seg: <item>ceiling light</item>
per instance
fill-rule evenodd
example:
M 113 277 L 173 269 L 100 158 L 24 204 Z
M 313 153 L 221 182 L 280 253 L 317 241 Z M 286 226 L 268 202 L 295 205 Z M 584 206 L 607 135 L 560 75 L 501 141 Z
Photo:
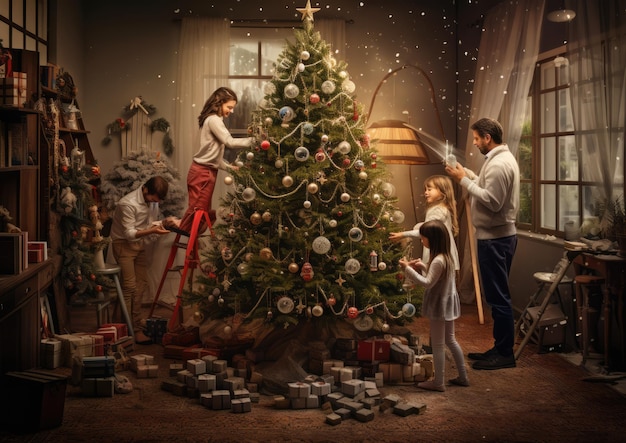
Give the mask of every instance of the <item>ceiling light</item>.
M 549 12 L 546 17 L 549 21 L 558 23 L 569 22 L 575 18 L 576 12 L 572 10 L 568 9 L 561 9 Z

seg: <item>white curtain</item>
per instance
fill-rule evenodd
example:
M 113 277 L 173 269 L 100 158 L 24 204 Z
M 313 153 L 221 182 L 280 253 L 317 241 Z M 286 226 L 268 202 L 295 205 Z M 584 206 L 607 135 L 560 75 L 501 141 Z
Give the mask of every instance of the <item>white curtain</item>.
M 320 32 L 320 35 L 325 42 L 329 44 L 332 53 L 337 60 L 345 60 L 345 46 L 346 42 L 345 31 L 345 25 L 346 23 L 344 19 L 319 19 L 314 22 L 315 29 Z
M 479 48 L 469 124 L 483 117 L 499 119 L 504 115 L 505 119 L 501 122 L 504 128 L 504 140 L 515 155 L 518 148 L 528 95 L 539 51 L 540 33 L 544 12 L 545 0 L 516 0 L 502 3 L 487 14 L 484 25 Z M 459 239 L 463 253 L 460 288 L 462 302 L 469 303 L 475 299 L 469 240 L 465 232 Z M 477 173 L 485 160 L 472 145 L 472 131 L 468 130 L 466 143 L 465 165 Z M 505 97 L 508 108 L 504 110 Z
M 568 3 L 568 8 L 575 10 L 578 14 L 570 24 L 571 43 L 568 47 L 571 97 L 577 144 L 581 157 L 583 180 L 601 184 L 593 189 L 590 204 L 608 199 L 614 200 L 623 194 L 624 167 L 624 143 L 626 119 L 625 109 L 626 99 L 626 20 L 623 13 L 626 8 L 626 0 L 616 0 L 597 2 L 589 2 L 585 0 L 575 0 Z
M 179 63 L 177 77 L 177 99 L 175 113 L 175 129 L 174 144 L 177 148 L 174 153 L 174 165 L 179 169 L 185 188 L 187 174 L 193 155 L 199 148 L 199 132 L 198 117 L 206 100 L 213 91 L 221 86 L 228 86 L 230 35 L 230 25 L 228 19 L 212 18 L 184 18 L 182 22 L 179 50 Z
M 185 18 L 182 22 L 179 50 L 179 63 L 176 82 L 177 86 L 177 98 L 175 112 L 173 141 L 176 148 L 173 155 L 173 163 L 181 175 L 181 183 L 185 190 L 187 174 L 193 155 L 199 148 L 199 131 L 198 117 L 207 98 L 218 86 L 228 86 L 230 31 L 229 21 L 224 19 L 208 18 Z M 151 267 L 155 272 L 149 274 L 149 284 L 150 294 L 156 294 L 175 236 L 173 233 L 160 237 L 152 247 Z M 160 302 L 173 305 L 176 301 L 181 276 L 175 272 L 169 272 L 165 278 L 159 298 Z M 174 266 L 183 265 L 185 250 L 179 248 Z M 220 197 L 219 180 L 213 198 Z M 150 295 L 151 302 L 154 296 Z

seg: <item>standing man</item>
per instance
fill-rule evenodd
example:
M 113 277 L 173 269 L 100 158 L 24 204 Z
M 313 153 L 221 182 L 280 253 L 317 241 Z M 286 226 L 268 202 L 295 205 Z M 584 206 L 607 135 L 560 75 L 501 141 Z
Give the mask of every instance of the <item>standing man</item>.
M 513 349 L 515 337 L 513 311 L 509 283 L 509 274 L 517 243 L 515 222 L 519 205 L 519 188 L 520 174 L 517 162 L 507 145 L 502 142 L 503 130 L 499 122 L 493 119 L 483 118 L 474 123 L 471 127 L 473 134 L 473 143 L 486 158 L 478 176 L 470 170 L 457 163 L 456 167 L 446 166 L 446 172 L 467 190 L 470 199 L 472 220 L 476 231 L 478 258 L 482 285 L 487 303 L 492 308 L 494 347 L 482 353 L 469 353 L 468 358 L 475 360 L 472 368 L 489 370 L 516 367 Z
M 151 203 L 160 203 L 165 197 L 168 191 L 168 183 L 162 176 L 156 176 L 151 178 L 143 185 L 121 198 L 117 203 L 112 220 L 111 233 L 113 252 L 114 257 L 121 269 L 122 281 L 121 285 L 124 295 L 124 301 L 130 310 L 135 334 L 135 342 L 139 344 L 150 344 L 151 340 L 142 330 L 143 315 L 141 311 L 141 304 L 144 291 L 148 287 L 145 242 L 156 236 L 170 233 L 159 223 L 155 223 L 151 209 Z

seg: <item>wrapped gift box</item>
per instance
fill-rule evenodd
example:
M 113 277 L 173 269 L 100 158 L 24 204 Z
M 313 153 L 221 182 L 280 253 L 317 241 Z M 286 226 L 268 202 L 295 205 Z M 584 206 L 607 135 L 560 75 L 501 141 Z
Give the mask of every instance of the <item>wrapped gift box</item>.
M 72 360 L 76 357 L 83 358 L 92 356 L 94 347 L 94 338 L 90 335 L 68 334 L 61 334 L 54 337 L 62 342 L 62 365 L 68 367 L 72 367 Z
M 113 376 L 115 372 L 115 360 L 113 356 L 98 356 L 94 357 L 83 357 L 83 377 L 88 378 L 104 378 Z
M 104 337 L 104 342 L 106 343 L 110 343 L 117 342 L 118 340 L 118 331 L 116 327 L 114 326 L 110 326 L 106 327 L 101 327 L 96 331 L 95 335 L 100 335 Z
M 415 361 L 415 351 L 407 345 L 395 342 L 391 344 L 391 360 L 398 363 L 405 365 L 413 364 Z
M 33 370 L 15 372 L 8 372 L 0 379 L 2 398 L 0 405 L 0 427 L 14 429 L 20 432 L 26 431 L 31 432 L 42 429 L 47 429 L 61 426 L 63 419 L 67 382 L 67 377 L 43 371 Z
M 188 370 L 194 375 L 198 375 L 206 373 L 207 371 L 206 361 L 205 361 L 201 359 L 193 359 L 187 361 L 187 370 Z
M 291 399 L 296 398 L 304 398 L 308 397 L 311 393 L 311 386 L 305 383 L 299 382 L 292 383 L 288 383 L 289 392 L 289 396 Z
M 371 362 L 376 361 L 382 362 L 389 361 L 390 357 L 390 341 L 379 339 L 367 339 L 365 340 L 359 340 L 357 350 L 357 359 L 360 361 L 367 361 Z
M 113 397 L 114 393 L 115 377 L 108 377 L 104 378 L 83 378 L 81 385 L 81 389 L 82 393 L 86 396 L 97 397 Z
M 164 336 L 167 332 L 168 319 L 162 318 L 148 318 L 146 322 L 146 335 L 150 337 L 154 343 L 161 343 Z
M 55 338 L 47 338 L 41 340 L 41 345 L 40 349 L 41 355 L 41 364 L 43 368 L 49 369 L 53 369 L 57 368 L 61 366 L 62 350 L 62 342 Z
M 117 332 L 117 338 L 115 341 L 121 340 L 123 338 L 128 336 L 128 326 L 124 323 L 106 323 L 108 324 L 103 324 L 102 323 L 101 328 L 108 328 L 112 327 L 116 328 Z

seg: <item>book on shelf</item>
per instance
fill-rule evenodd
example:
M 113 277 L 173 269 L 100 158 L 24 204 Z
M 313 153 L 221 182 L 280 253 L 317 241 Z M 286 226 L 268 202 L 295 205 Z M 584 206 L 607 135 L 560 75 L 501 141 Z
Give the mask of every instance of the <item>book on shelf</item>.
M 39 263 L 48 260 L 48 247 L 46 241 L 28 241 L 28 259 L 29 263 Z
M 20 273 L 28 268 L 28 254 L 27 250 L 28 246 L 28 232 L 22 232 L 18 233 L 0 233 L 0 275 L 15 275 Z

